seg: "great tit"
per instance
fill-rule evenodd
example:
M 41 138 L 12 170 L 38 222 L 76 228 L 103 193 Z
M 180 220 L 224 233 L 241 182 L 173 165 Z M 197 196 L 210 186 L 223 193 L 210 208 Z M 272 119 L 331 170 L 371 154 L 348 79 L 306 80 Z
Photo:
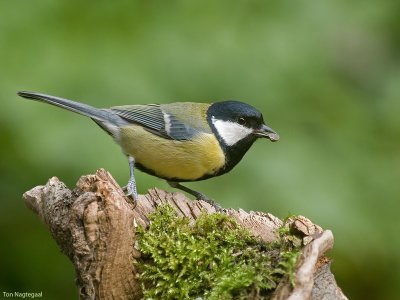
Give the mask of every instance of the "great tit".
M 237 101 L 227 101 L 210 103 L 202 103 L 182 102 L 166 104 L 133 105 L 115 106 L 108 109 L 99 109 L 88 105 L 62 98 L 34 92 L 20 91 L 18 95 L 28 99 L 36 100 L 51 104 L 74 112 L 89 117 L 111 136 L 128 158 L 130 170 L 130 178 L 126 187 L 128 195 L 132 196 L 137 201 L 137 192 L 134 174 L 135 167 L 144 172 L 166 180 L 170 186 L 180 189 L 200 199 L 214 203 L 203 194 L 183 186 L 180 182 L 198 181 L 227 173 L 237 164 L 252 145 L 259 138 L 266 138 L 273 142 L 279 140 L 279 135 L 264 123 L 262 114 L 254 107 L 245 103 Z

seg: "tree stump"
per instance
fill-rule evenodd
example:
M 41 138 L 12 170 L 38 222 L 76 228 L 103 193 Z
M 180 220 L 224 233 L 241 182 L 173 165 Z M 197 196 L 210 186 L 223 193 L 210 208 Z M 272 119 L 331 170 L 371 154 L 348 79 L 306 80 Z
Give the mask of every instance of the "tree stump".
M 54 176 L 43 186 L 38 186 L 23 194 L 26 205 L 45 223 L 61 250 L 71 261 L 74 265 L 77 277 L 76 282 L 80 299 L 140 299 L 142 295 L 139 280 L 132 262 L 140 256 L 140 252 L 135 247 L 135 230 L 139 224 L 145 227 L 149 224 L 148 215 L 156 209 L 160 204 L 169 203 L 179 215 L 195 219 L 202 213 L 215 214 L 215 208 L 203 201 L 192 201 L 180 193 L 170 193 L 157 189 L 152 189 L 145 195 L 140 195 L 136 207 L 125 195 L 110 173 L 100 168 L 95 175 L 82 176 L 77 183 L 77 187 L 72 191 Z M 330 261 L 325 255 L 333 246 L 333 236 L 331 231 L 322 229 L 306 218 L 301 216 L 292 218 L 290 226 L 301 233 L 303 246 L 295 273 L 295 286 L 283 281 L 275 291 L 272 299 L 347 299 L 337 285 L 333 275 L 330 270 Z M 227 209 L 223 212 L 230 215 L 240 224 L 250 230 L 253 235 L 258 236 L 265 242 L 274 242 L 277 238 L 278 230 L 284 222 L 268 213 L 258 212 L 246 212 L 242 210 Z

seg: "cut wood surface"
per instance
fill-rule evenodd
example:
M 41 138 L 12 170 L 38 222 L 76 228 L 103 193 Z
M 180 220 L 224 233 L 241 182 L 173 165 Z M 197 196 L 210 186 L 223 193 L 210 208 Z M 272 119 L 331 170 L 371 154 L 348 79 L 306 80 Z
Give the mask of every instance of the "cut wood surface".
M 125 195 L 110 173 L 100 168 L 95 175 L 81 176 L 75 189 L 71 190 L 62 182 L 55 177 L 51 178 L 44 186 L 38 186 L 23 194 L 25 203 L 46 225 L 63 253 L 69 257 L 76 270 L 78 292 L 81 299 L 140 299 L 142 294 L 136 271 L 132 263 L 136 258 L 140 257 L 140 251 L 135 248 L 135 230 L 139 224 L 146 227 L 149 223 L 148 216 L 160 204 L 169 203 L 179 215 L 195 219 L 202 213 L 215 214 L 215 208 L 203 201 L 193 201 L 180 193 L 171 193 L 158 189 L 150 189 L 146 195 L 140 195 L 136 206 Z M 289 226 L 302 236 L 302 253 L 296 269 L 294 289 L 287 281 L 280 284 L 273 295 L 273 299 L 347 299 L 338 287 L 330 268 L 330 261 L 325 255 L 333 246 L 333 236 L 331 231 L 322 229 L 303 216 L 290 218 Z M 264 242 L 271 242 L 278 239 L 278 230 L 284 222 L 268 213 L 258 212 L 247 212 L 243 210 L 226 209 L 222 212 L 232 216 L 238 223 L 247 228 L 256 236 L 260 236 Z

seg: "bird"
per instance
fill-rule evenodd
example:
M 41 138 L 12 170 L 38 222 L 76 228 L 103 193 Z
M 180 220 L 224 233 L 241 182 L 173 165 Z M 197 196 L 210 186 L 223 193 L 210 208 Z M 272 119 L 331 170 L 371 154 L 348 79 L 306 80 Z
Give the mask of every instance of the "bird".
M 191 189 L 180 183 L 203 180 L 222 175 L 230 171 L 236 166 L 256 140 L 262 137 L 274 142 L 279 140 L 279 134 L 266 124 L 260 111 L 254 107 L 241 101 L 231 100 L 209 103 L 185 102 L 178 102 L 163 104 L 140 104 L 116 106 L 108 108 L 98 108 L 78 102 L 63 98 L 35 92 L 20 91 L 16 94 L 24 98 L 44 102 L 89 117 L 114 139 L 128 159 L 130 174 L 128 182 L 125 188 L 127 196 L 131 196 L 136 204 L 138 197 L 135 175 L 136 168 L 144 172 L 165 180 L 171 187 L 179 189 L 192 195 L 197 199 L 206 201 L 215 207 L 220 208 L 215 202 L 204 194 Z

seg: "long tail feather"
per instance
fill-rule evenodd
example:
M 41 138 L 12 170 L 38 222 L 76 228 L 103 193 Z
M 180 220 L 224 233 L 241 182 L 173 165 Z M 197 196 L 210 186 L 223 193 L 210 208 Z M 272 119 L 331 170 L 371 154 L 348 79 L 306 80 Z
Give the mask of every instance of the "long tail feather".
M 91 118 L 95 120 L 109 122 L 113 123 L 117 120 L 115 115 L 111 113 L 107 110 L 101 109 L 96 108 L 89 105 L 62 98 L 39 93 L 24 91 L 19 91 L 18 95 L 27 99 L 29 99 L 43 102 L 57 106 L 74 112 Z

